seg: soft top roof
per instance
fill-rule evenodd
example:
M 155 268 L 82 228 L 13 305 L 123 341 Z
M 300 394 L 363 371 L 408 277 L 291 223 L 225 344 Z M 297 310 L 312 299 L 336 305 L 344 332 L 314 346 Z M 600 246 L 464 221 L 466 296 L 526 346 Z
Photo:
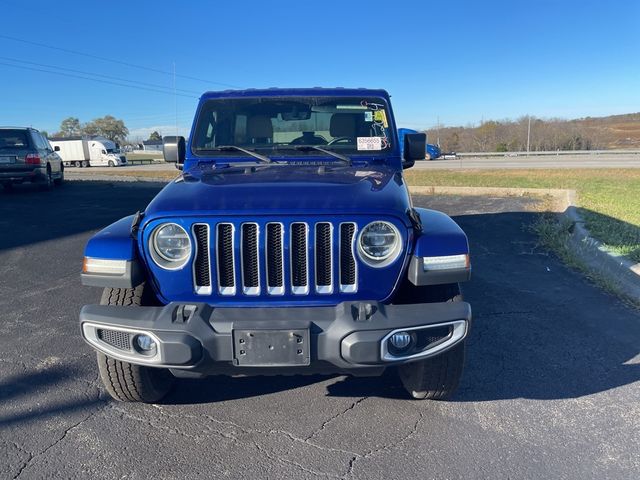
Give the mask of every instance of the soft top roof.
M 329 96 L 338 97 L 342 96 L 347 97 L 374 97 L 389 98 L 388 92 L 383 89 L 347 88 L 340 87 L 328 88 L 315 87 L 313 88 L 276 88 L 214 91 L 210 91 L 203 94 L 201 99 L 228 98 L 259 97 L 276 97 L 299 96 Z

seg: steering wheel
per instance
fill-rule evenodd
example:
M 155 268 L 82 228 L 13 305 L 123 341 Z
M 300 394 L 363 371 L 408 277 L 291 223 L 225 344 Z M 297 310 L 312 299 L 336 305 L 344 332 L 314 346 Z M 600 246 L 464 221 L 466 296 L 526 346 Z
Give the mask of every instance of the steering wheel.
M 343 136 L 341 137 L 337 137 L 331 140 L 327 145 L 332 145 L 341 142 L 346 142 L 351 144 L 355 143 L 355 139 L 352 137 Z

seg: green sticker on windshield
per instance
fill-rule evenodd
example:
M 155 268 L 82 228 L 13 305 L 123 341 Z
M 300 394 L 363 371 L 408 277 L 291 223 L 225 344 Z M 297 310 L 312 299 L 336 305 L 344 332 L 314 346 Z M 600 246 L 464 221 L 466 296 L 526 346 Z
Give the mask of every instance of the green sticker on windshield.
M 384 110 L 377 110 L 373 112 L 374 116 L 374 119 L 376 123 L 380 123 L 385 127 L 383 128 L 388 128 L 388 124 L 386 114 Z

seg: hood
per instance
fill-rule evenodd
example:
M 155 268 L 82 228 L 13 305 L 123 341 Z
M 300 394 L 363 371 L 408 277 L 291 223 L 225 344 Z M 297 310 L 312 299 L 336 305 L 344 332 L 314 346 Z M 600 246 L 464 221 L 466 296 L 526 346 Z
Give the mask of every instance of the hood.
M 147 220 L 161 217 L 180 216 L 288 214 L 308 214 L 371 213 L 386 214 L 406 218 L 406 212 L 410 205 L 408 190 L 400 173 L 384 165 L 342 166 L 308 166 L 284 164 L 249 167 L 231 167 L 221 168 L 205 164 L 193 168 L 166 186 L 147 207 L 145 214 Z

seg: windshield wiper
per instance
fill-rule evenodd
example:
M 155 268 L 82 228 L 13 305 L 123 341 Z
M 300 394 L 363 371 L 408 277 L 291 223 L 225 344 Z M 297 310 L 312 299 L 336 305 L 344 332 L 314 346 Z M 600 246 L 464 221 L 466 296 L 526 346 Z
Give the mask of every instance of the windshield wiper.
M 224 145 L 213 148 L 200 149 L 197 151 L 239 151 L 244 153 L 259 160 L 264 163 L 272 163 L 272 160 L 268 157 L 260 154 L 254 151 L 233 145 Z
M 351 167 L 353 161 L 348 157 L 332 151 L 317 146 L 311 145 L 304 145 L 302 146 L 296 146 L 295 149 L 301 151 L 305 151 L 316 150 L 326 154 L 334 157 L 342 161 Z

